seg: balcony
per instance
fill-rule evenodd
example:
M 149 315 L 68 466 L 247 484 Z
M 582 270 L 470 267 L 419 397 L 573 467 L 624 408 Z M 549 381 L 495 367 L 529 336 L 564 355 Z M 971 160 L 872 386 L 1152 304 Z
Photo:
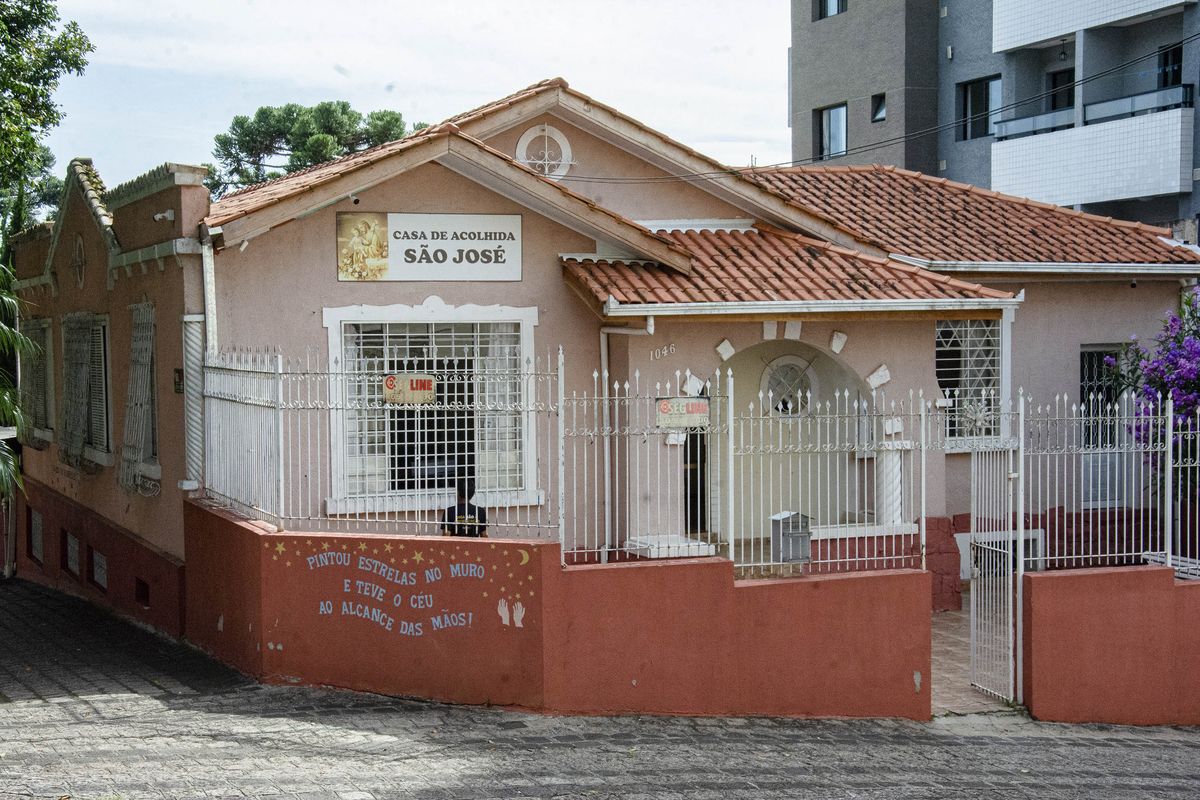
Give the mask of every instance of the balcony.
M 1195 0 L 1096 0 L 1090 2 L 1047 2 L 1043 0 L 992 0 L 992 50 L 997 53 L 1009 51 L 1071 36 L 1078 31 L 1122 22 L 1146 15 L 1177 9 L 1190 4 Z
M 996 123 L 996 140 L 991 147 L 992 165 L 991 185 L 994 190 L 1065 206 L 1191 192 L 1193 125 L 1193 86 L 1186 85 L 1088 104 L 1083 110 L 1083 126 L 1066 123 L 1067 114 L 1075 115 L 1074 108 Z
M 1088 125 L 1173 109 L 1193 107 L 1194 86 L 1187 84 L 1084 105 L 1083 122 Z M 995 137 L 997 141 L 1063 130 L 1075 126 L 1075 108 L 1065 108 L 1045 113 L 997 122 L 995 126 Z

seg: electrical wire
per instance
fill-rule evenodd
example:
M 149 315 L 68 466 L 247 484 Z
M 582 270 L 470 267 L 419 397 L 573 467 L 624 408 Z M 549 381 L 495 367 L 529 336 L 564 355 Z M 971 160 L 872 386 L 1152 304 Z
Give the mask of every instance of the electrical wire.
M 869 152 L 960 127 L 972 121 L 993 116 L 1063 92 L 1067 86 L 1074 88 L 1112 75 L 1148 59 L 1157 57 L 1161 51 L 1155 50 L 1075 81 L 1071 84 L 1044 91 L 987 111 L 867 145 L 847 149 L 833 157 L 839 158 Z M 728 167 L 724 169 L 659 176 L 588 176 L 568 175 L 566 180 L 575 182 L 621 184 L 646 184 L 703 181 L 714 178 L 733 176 L 741 177 L 745 172 L 779 169 L 806 165 L 828 161 L 829 157 L 814 157 L 810 158 L 751 167 Z M 1200 38 L 1200 32 L 1186 37 L 1173 46 L 1182 46 Z

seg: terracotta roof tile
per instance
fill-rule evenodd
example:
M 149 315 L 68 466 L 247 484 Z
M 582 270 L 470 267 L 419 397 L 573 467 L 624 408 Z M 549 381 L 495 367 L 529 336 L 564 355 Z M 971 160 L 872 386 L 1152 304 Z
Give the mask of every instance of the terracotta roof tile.
M 1012 295 L 894 261 L 867 256 L 854 251 L 761 224 L 749 230 L 713 230 L 657 231 L 692 254 L 692 271 L 687 275 L 652 264 L 603 259 L 562 258 L 565 271 L 603 303 L 610 297 L 623 304 L 710 302 L 893 300 L 984 299 L 1009 299 Z
M 745 175 L 794 204 L 849 230 L 861 240 L 891 252 L 937 261 L 997 262 L 1140 263 L 1200 263 L 1200 255 L 1187 248 L 1171 246 L 1159 237 L 1170 237 L 1170 230 L 1088 214 L 889 166 L 867 165 L 863 166 L 815 166 L 745 170 Z

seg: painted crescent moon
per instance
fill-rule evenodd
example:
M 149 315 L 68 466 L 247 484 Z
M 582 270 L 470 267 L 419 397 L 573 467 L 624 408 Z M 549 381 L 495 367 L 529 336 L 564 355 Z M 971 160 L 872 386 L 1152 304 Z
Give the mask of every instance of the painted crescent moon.
M 523 549 L 519 551 L 522 559 L 519 565 L 522 566 L 528 563 L 530 559 L 529 551 Z

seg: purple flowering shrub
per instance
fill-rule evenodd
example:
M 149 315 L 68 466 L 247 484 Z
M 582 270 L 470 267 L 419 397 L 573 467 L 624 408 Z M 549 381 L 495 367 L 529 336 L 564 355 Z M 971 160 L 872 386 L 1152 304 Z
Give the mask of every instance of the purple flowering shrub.
M 1195 529 L 1200 523 L 1200 468 L 1195 466 L 1200 458 L 1200 295 L 1193 291 L 1183 295 L 1180 310 L 1167 317 L 1161 332 L 1154 337 L 1152 353 L 1135 340 L 1126 344 L 1117 356 L 1105 359 L 1109 379 L 1116 390 L 1133 392 L 1138 400 L 1137 420 L 1132 427 L 1133 438 L 1140 443 L 1162 441 L 1166 398 L 1173 399 L 1174 423 L 1171 433 L 1174 462 L 1182 467 L 1174 471 L 1173 496 L 1179 504 L 1184 526 Z M 1200 549 L 1200 535 L 1191 540 L 1191 550 Z M 1157 468 L 1160 462 L 1153 458 L 1153 467 Z
M 1153 353 L 1149 352 L 1135 339 L 1124 345 L 1118 356 L 1105 358 L 1110 379 L 1118 390 L 1135 392 L 1145 401 L 1152 404 L 1169 395 L 1173 398 L 1176 418 L 1181 421 L 1195 417 L 1200 407 L 1200 294 L 1189 292 L 1183 297 L 1180 310 L 1171 314 L 1166 320 L 1162 331 L 1155 336 Z

